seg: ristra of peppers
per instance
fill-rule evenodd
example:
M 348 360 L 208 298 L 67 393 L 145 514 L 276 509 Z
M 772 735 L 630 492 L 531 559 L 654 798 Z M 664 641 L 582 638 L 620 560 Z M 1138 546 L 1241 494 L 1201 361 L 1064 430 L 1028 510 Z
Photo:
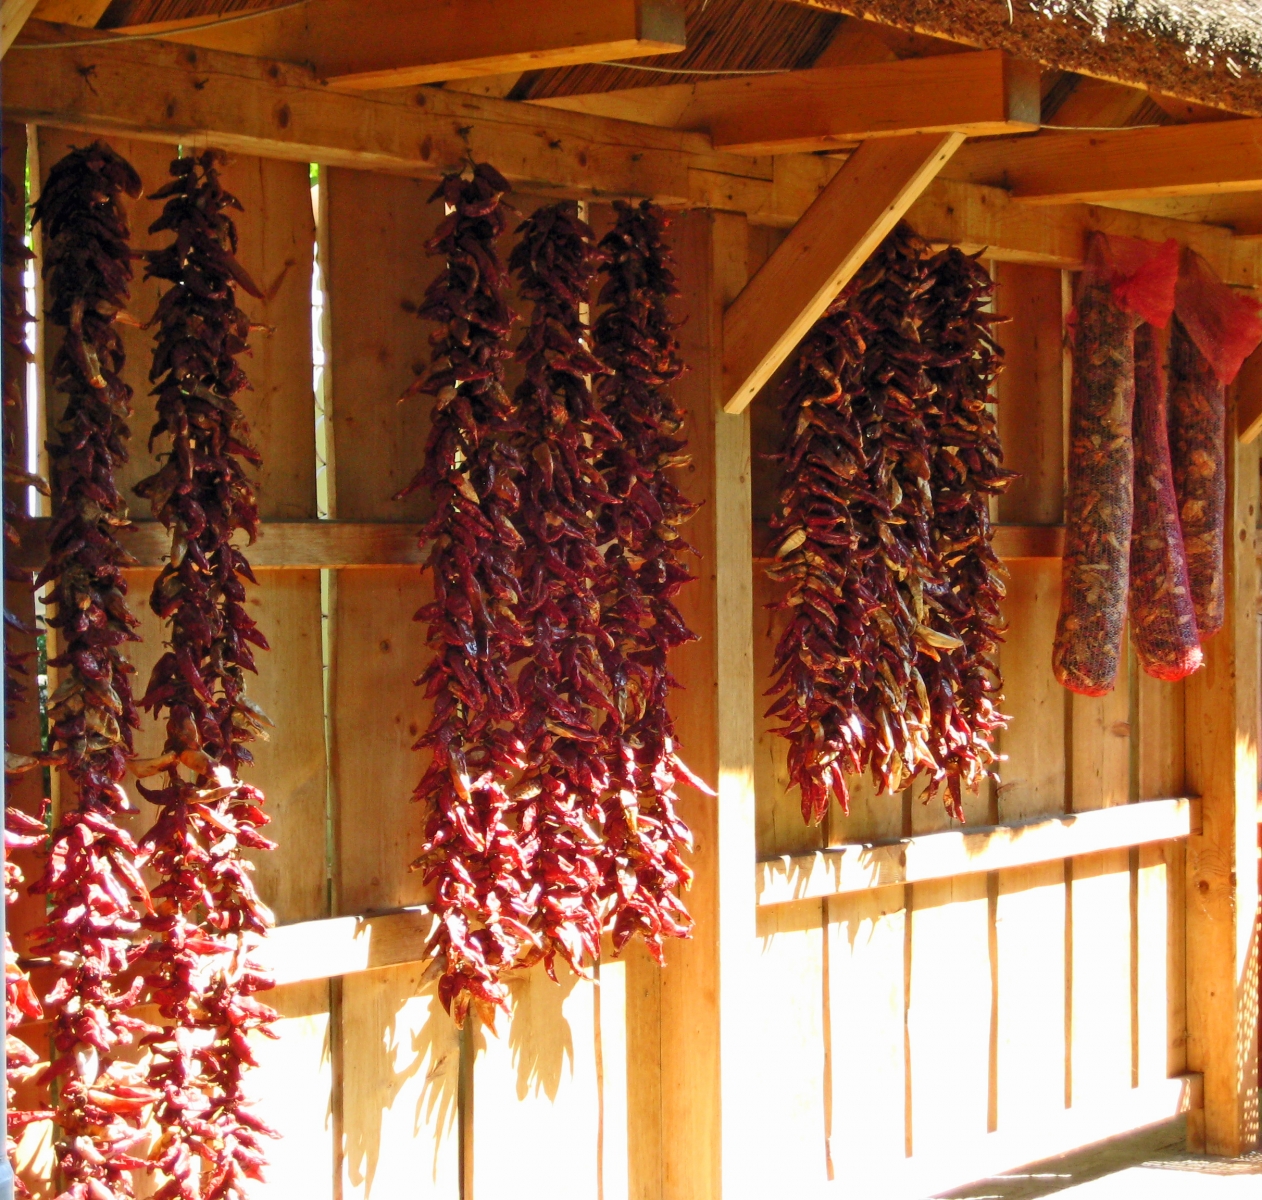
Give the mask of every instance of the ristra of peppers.
M 425 624 L 433 657 L 417 681 L 433 704 L 432 717 L 415 748 L 431 750 L 431 762 L 413 794 L 426 811 L 424 840 L 413 866 L 432 888 L 436 928 L 429 944 L 441 1002 L 460 1024 L 473 1004 L 488 1023 L 509 999 L 502 972 L 543 949 L 539 934 L 531 927 L 537 908 L 532 862 L 538 836 L 518 822 L 518 809 L 531 800 L 512 793 L 527 760 L 519 725 L 523 708 L 509 667 L 529 641 L 520 619 L 523 596 L 516 575 L 524 466 L 517 448 L 518 416 L 503 381 L 513 315 L 505 299 L 506 272 L 497 249 L 511 212 L 503 197 L 510 187 L 493 167 L 479 163 L 468 178 L 449 174 L 434 194 L 451 210 L 426 247 L 446 265 L 430 285 L 418 315 L 436 323 L 430 369 L 408 392 L 436 397 L 424 464 L 399 498 L 426 487 L 435 511 L 420 533 L 433 583 L 433 599 L 415 614 Z
M 940 773 L 945 775 L 945 804 L 954 818 L 963 822 L 962 789 L 976 791 L 997 765 L 995 735 L 1008 721 L 1000 711 L 1002 681 L 995 655 L 1007 627 L 999 608 L 1006 595 L 1006 571 L 995 553 L 989 509 L 991 497 L 1003 494 L 1016 476 L 1004 467 L 990 390 L 1003 364 L 1003 355 L 990 330 L 1001 319 L 988 311 L 994 284 L 978 259 L 951 247 L 931 259 L 926 268 L 930 283 L 921 337 L 936 353 L 926 370 L 936 392 L 925 417 L 932 445 L 933 543 L 942 574 L 925 585 L 925 595 L 933 610 L 932 627 L 963 642 L 955 650 L 921 646 L 918 667 L 929 693 L 931 716 L 929 742 Z
M 665 234 L 669 219 L 657 205 L 615 203 L 615 225 L 600 242 L 604 280 L 597 303 L 605 307 L 593 325 L 593 350 L 608 371 L 596 384 L 605 417 L 619 437 L 602 455 L 601 468 L 610 499 L 600 518 L 600 541 L 607 546 L 601 626 L 612 643 L 606 667 L 619 717 L 610 757 L 611 789 L 605 805 L 603 871 L 612 912 L 607 921 L 617 950 L 638 934 L 660 963 L 664 937 L 688 937 L 693 923 L 679 895 L 693 879 L 683 855 L 693 846 L 690 830 L 677 813 L 677 787 L 681 778 L 706 794 L 714 794 L 683 762 L 667 700 L 677 684 L 667 662 L 673 648 L 695 639 L 674 604 L 680 590 L 692 577 L 684 558 L 691 550 L 679 530 L 698 507 L 681 492 L 674 473 L 688 464 L 683 412 L 670 391 L 684 370 L 668 301 L 678 293 Z
M 254 1032 L 273 1037 L 274 1012 L 253 996 L 272 984 L 250 957 L 274 921 L 256 894 L 243 848 L 275 848 L 258 830 L 268 822 L 262 792 L 238 778 L 252 759 L 247 743 L 265 736 L 266 718 L 245 693 L 245 673 L 256 670 L 252 647 L 267 649 L 267 642 L 245 609 L 246 583 L 255 581 L 247 559 L 230 541 L 239 530 L 255 540 L 259 510 L 242 462 L 260 464 L 236 397 L 249 383 L 236 358 L 247 349 L 249 319 L 236 305 L 235 286 L 257 297 L 261 293 L 236 259 L 237 232 L 227 210 L 241 207 L 219 182 L 220 151 L 174 160 L 171 181 L 150 198 L 167 200 L 150 232 L 172 231 L 174 242 L 148 254 L 147 277 L 169 282 L 151 324 L 159 326 L 152 370 L 158 415 L 150 440 L 171 439 L 159 470 L 135 487 L 172 535 L 171 556 L 152 588 L 151 608 L 170 624 L 170 649 L 156 664 L 141 706 L 167 721 L 163 755 L 133 766 L 137 776 L 165 775 L 164 786 L 139 788 L 161 811 L 141 843 L 143 861 L 161 881 L 151 890 L 156 911 L 143 922 L 152 939 L 144 964 L 150 995 L 169 1024 L 144 1039 L 150 1050 L 149 1084 L 161 1095 L 155 1114 L 162 1131 L 153 1152 L 155 1166 L 166 1176 L 154 1200 L 236 1200 L 246 1194 L 247 1180 L 262 1178 L 262 1136 L 277 1136 L 245 1103 L 244 1075 L 256 1063 L 247 1036 Z
M 598 591 L 606 573 L 597 518 L 610 499 L 599 466 L 601 455 L 618 437 L 601 413 L 590 380 L 606 370 L 592 355 L 580 306 L 587 303 L 596 268 L 594 237 L 572 201 L 541 208 L 522 224 L 509 264 L 519 281 L 518 295 L 533 305 L 529 325 L 515 355 L 526 373 L 515 393 L 520 447 L 522 504 L 516 524 L 525 541 L 517 556 L 522 592 L 519 619 L 530 639 L 517 681 L 527 765 L 515 791 L 519 833 L 529 840 L 537 910 L 533 925 L 540 937 L 545 967 L 554 979 L 557 953 L 578 973 L 599 957 L 602 916 L 601 834 L 603 798 L 609 786 L 608 734 L 618 732 L 619 717 L 605 663 L 614 643 L 602 626 Z
M 52 1014 L 54 1057 L 42 1081 L 61 1080 L 55 1121 L 61 1130 L 58 1154 L 67 1200 L 113 1200 L 134 1195 L 130 1172 L 145 1164 L 131 1152 L 143 1138 L 142 1114 L 158 1095 L 143 1085 L 140 1069 L 119 1059 L 117 1052 L 150 1027 L 125 1012 L 139 1001 L 143 980 L 126 977 L 145 948 L 135 940 L 150 899 L 137 867 L 137 846 L 116 818 L 134 810 L 122 786 L 139 724 L 124 647 L 137 639 L 122 568 L 134 562 L 118 538 L 130 524 L 115 472 L 127 461 L 132 389 L 121 379 L 125 353 L 115 320 L 127 304 L 132 273 L 128 223 L 119 197 L 139 195 L 141 181 L 129 163 L 100 142 L 71 152 L 53 167 L 33 212 L 45 236 L 44 270 L 50 323 L 64 331 L 52 368 L 53 387 L 67 399 L 49 442 L 53 499 L 49 558 L 35 585 L 49 585 L 47 625 L 57 631 L 58 653 L 48 661 L 61 680 L 48 702 L 50 756 L 63 770 L 73 796 L 52 836 L 44 875 L 30 890 L 48 896 L 48 921 L 33 932 L 32 954 L 48 959 L 59 974 L 45 1001 Z

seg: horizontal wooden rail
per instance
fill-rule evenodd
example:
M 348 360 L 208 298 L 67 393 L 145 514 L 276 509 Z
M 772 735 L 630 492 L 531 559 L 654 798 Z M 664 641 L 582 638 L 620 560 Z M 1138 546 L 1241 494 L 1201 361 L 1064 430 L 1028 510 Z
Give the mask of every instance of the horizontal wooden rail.
M 353 974 L 364 971 L 419 961 L 425 957 L 425 947 L 432 932 L 433 918 L 427 906 L 420 906 L 381 914 L 337 917 L 282 926 L 272 931 L 257 956 L 275 978 L 277 986 Z
M 994 529 L 994 547 L 1000 558 L 1006 561 L 1026 559 L 1056 559 L 1063 555 L 1065 535 L 1064 526 L 1034 526 L 1000 525 Z M 754 535 L 755 561 L 764 564 L 772 560 L 768 552 L 771 542 L 771 533 L 765 521 L 756 522 Z
M 255 569 L 292 569 L 347 568 L 419 564 L 424 560 L 417 536 L 419 524 L 409 523 L 321 521 L 266 522 L 255 544 L 248 549 L 248 558 Z M 170 553 L 170 535 L 158 521 L 138 521 L 133 532 L 123 534 L 122 543 L 137 561 L 137 570 L 160 567 Z M 21 546 L 11 560 L 19 569 L 38 570 L 48 558 L 47 534 L 50 521 L 44 518 L 29 522 L 23 529 Z
M 759 907 L 823 898 L 890 886 L 1026 866 L 1087 854 L 1183 838 L 1198 830 L 1199 802 L 1190 798 L 1148 801 L 1092 811 L 988 827 L 931 834 L 893 842 L 844 845 L 806 855 L 781 857 L 758 864 L 756 886 Z

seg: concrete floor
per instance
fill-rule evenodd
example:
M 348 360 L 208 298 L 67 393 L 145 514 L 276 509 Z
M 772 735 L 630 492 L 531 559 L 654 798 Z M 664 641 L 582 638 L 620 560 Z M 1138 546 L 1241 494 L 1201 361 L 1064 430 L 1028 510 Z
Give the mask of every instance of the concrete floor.
M 1038 1200 L 1050 1196 L 1061 1200 L 1262 1200 L 1262 1151 L 1231 1162 L 1186 1154 L 1182 1120 L 1053 1160 L 944 1194 L 944 1200 Z

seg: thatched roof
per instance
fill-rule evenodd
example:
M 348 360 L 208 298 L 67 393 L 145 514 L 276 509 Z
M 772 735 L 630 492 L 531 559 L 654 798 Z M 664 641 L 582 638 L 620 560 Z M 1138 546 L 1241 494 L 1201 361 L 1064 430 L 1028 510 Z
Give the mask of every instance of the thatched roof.
M 687 0 L 689 48 L 669 58 L 636 60 L 638 65 L 699 70 L 797 68 L 813 65 L 845 18 L 866 18 L 885 26 L 978 47 L 999 48 L 1054 68 L 1107 79 L 1245 113 L 1262 114 L 1262 0 Z M 569 70 L 527 73 L 511 92 L 518 99 L 673 82 L 670 75 L 587 65 Z M 114 0 L 99 26 L 104 28 L 199 15 L 271 7 L 285 0 Z

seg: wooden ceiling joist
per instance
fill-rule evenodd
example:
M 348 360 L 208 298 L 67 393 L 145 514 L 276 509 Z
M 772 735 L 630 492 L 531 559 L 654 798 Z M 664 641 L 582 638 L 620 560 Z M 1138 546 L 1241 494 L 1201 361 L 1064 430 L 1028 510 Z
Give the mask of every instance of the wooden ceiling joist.
M 963 142 L 962 133 L 912 135 L 866 142 L 855 152 L 725 312 L 723 324 L 723 386 L 725 411 L 742 412 L 838 294 Z
M 828 150 L 869 138 L 913 133 L 958 131 L 973 136 L 1035 131 L 1040 119 L 1039 67 L 1015 61 L 995 50 L 912 60 L 828 67 L 769 75 L 550 98 L 534 102 L 540 105 L 683 130 L 708 132 L 716 150 L 755 155 Z
M 0 0 L 0 56 L 4 56 L 32 15 L 38 0 Z
M 468 155 L 494 163 L 516 185 L 532 193 L 587 198 L 649 198 L 668 205 L 698 206 L 747 214 L 752 224 L 791 228 L 841 168 L 835 159 L 808 154 L 760 158 L 715 153 L 704 136 L 429 88 L 370 97 L 333 92 L 305 68 L 162 42 L 141 42 L 10 52 L 4 63 L 2 101 L 7 119 L 111 136 L 221 148 L 265 157 L 434 178 L 465 163 Z M 930 241 L 959 244 L 998 259 L 1070 269 L 1081 267 L 1085 232 L 1096 229 L 1159 241 L 1173 236 L 1198 250 L 1228 283 L 1262 287 L 1262 244 L 1234 238 L 1227 228 L 1077 203 L 1050 210 L 1023 205 L 1000 189 L 936 179 L 907 214 Z M 29 24 L 22 41 L 92 40 L 94 34 L 36 22 Z
M 372 90 L 674 52 L 685 49 L 684 9 L 678 0 L 478 0 L 314 0 L 303 6 L 215 28 L 181 31 L 193 22 L 172 21 L 113 32 L 148 32 L 176 42 L 286 62 L 308 64 L 332 87 L 348 90 Z
M 1030 203 L 1102 202 L 1262 190 L 1262 119 L 1101 132 L 1044 132 L 1032 137 L 1008 141 L 970 144 L 958 155 L 948 171 L 952 178 L 1008 188 L 1014 197 Z

